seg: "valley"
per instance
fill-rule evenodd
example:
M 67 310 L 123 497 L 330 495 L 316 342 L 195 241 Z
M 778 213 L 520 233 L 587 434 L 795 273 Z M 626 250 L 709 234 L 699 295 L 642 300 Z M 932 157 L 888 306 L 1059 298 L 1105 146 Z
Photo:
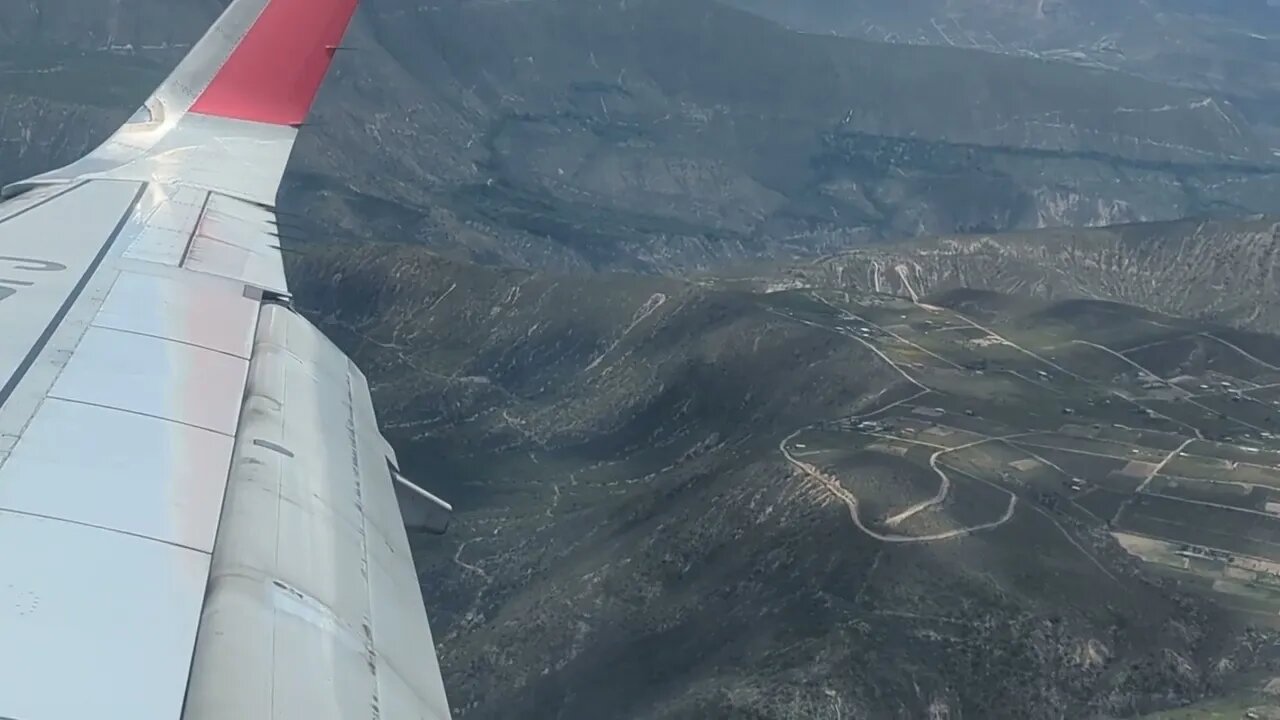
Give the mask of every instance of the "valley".
M 793 315 L 868 345 L 917 389 L 908 396 L 865 412 L 797 430 L 779 445 L 785 459 L 847 506 L 857 529 L 883 542 L 939 542 L 1002 527 L 1020 506 L 1059 527 L 1109 533 L 1126 551 L 1187 587 L 1212 594 L 1218 602 L 1273 626 L 1280 615 L 1280 485 L 1280 406 L 1276 366 L 1193 324 L 1174 320 L 1131 322 L 1122 309 L 1102 303 L 1066 302 L 1023 314 L 988 306 L 981 296 L 966 298 L 952 309 L 945 294 L 940 305 L 882 298 L 830 299 L 818 292 L 807 298 L 822 305 Z M 1254 336 L 1254 349 L 1276 356 L 1280 343 Z M 1115 576 L 1098 561 L 1098 569 L 1115 581 Z M 894 467 L 886 479 L 880 466 Z
M 916 717 L 935 708 L 987 717 L 1055 717 L 1064 705 L 1080 716 L 1129 716 L 1264 682 L 1279 669 L 1271 640 L 1280 601 L 1274 581 L 1280 518 L 1269 507 L 1280 444 L 1270 429 L 1280 341 L 1101 301 L 1036 302 L 990 292 L 956 291 L 912 300 L 839 289 L 752 291 L 633 276 L 587 278 L 492 270 L 404 247 L 369 248 L 355 255 L 337 245 L 295 255 L 299 290 L 312 317 L 369 369 L 392 440 L 426 483 L 448 493 L 461 512 L 449 538 L 423 540 L 420 560 L 428 602 L 434 607 L 451 694 L 464 717 L 501 717 L 510 706 L 538 715 L 612 713 L 641 717 L 834 715 L 855 708 L 869 717 Z
M 1276 271 L 1280 171 L 1266 85 L 1269 56 L 1235 44 L 1259 72 L 1243 87 L 1224 82 L 1237 20 L 1159 0 L 1164 25 L 1141 25 L 1107 3 L 864 3 L 875 24 L 838 28 L 853 38 L 784 29 L 768 0 L 547 0 L 516 2 L 366 0 L 290 165 L 277 223 L 295 303 L 362 367 L 404 474 L 457 507 L 449 534 L 411 539 L 454 716 L 462 720 L 513 718 L 1008 719 L 1233 717 L 1274 710 L 1280 662 L 1280 291 Z M 0 5 L 0 181 L 8 182 L 74 159 L 126 118 L 224 4 L 214 0 L 53 1 Z M 924 39 L 944 4 L 961 28 L 981 18 L 1004 48 Z M 793 1 L 782 19 L 798 26 L 848 5 Z M 1189 60 L 1139 54 L 1167 38 L 1184 38 Z M 1112 26 L 1125 26 L 1126 61 L 1105 61 Z

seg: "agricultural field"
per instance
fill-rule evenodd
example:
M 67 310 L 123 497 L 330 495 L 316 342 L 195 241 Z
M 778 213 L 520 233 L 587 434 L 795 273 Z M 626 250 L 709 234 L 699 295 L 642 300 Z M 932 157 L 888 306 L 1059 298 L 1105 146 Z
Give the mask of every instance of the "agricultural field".
M 1280 372 L 1264 358 L 1280 358 L 1280 342 L 1263 336 L 1218 335 L 1220 329 L 1184 321 L 1164 323 L 1078 303 L 1025 309 L 975 298 L 949 304 L 946 297 L 931 302 L 830 293 L 786 292 L 768 301 L 776 311 L 866 345 L 903 378 L 892 399 L 818 428 L 802 429 L 779 445 L 785 457 L 822 492 L 847 506 L 858 529 L 886 543 L 935 543 L 1009 530 L 1017 517 L 1055 527 L 1088 561 L 1105 568 L 1096 538 L 1106 536 L 1150 573 L 1176 578 L 1180 585 L 1250 617 L 1280 626 L 1280 437 L 1271 435 L 1274 383 Z

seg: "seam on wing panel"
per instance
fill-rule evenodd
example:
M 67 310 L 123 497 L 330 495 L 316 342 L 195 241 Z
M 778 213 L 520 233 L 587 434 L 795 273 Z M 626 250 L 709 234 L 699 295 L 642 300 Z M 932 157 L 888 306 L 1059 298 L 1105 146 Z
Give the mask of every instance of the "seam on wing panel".
M 205 197 L 196 218 L 180 259 L 177 266 L 184 269 L 196 239 L 200 233 L 213 193 L 214 192 L 206 192 Z
M 63 303 L 4 386 L 0 388 L 0 408 L 6 403 L 45 348 L 89 283 L 114 245 L 148 187 L 148 183 L 142 183 L 134 197 L 127 206 L 120 219 Z
M 242 275 L 226 274 L 202 267 L 188 267 L 189 256 L 200 233 L 205 217 L 224 216 L 247 227 L 247 232 L 265 236 L 275 235 L 269 229 L 257 227 L 263 222 L 250 218 L 246 218 L 229 211 L 218 211 L 212 201 L 219 198 L 244 203 L 261 209 L 273 214 L 277 213 L 273 207 L 263 206 L 214 187 L 201 187 L 207 194 L 178 265 L 182 270 L 207 276 L 242 283 L 247 294 L 251 289 L 264 297 L 245 296 L 257 300 L 273 301 L 280 300 L 280 304 L 287 305 L 292 296 L 289 290 L 287 276 L 283 272 L 283 260 L 284 250 L 278 245 L 266 245 L 280 256 L 281 270 L 281 288 L 270 287 L 246 278 Z M 256 252 L 253 248 L 211 236 L 204 236 L 207 241 L 237 248 L 255 256 L 264 257 L 262 253 Z
M 241 360 L 249 360 L 245 356 L 200 344 L 157 334 L 120 328 L 109 325 L 100 325 L 95 322 L 90 326 L 97 329 L 160 340 L 214 353 Z
M 88 522 L 59 517 L 42 513 L 6 508 L 0 508 L 0 514 L 7 514 L 24 516 L 95 529 L 116 534 L 154 542 L 160 544 L 192 551 L 208 557 L 211 553 L 184 544 L 139 533 Z
M 280 533 L 284 500 L 285 471 L 283 468 L 277 476 L 277 483 L 275 487 L 275 515 L 273 528 L 275 536 L 270 572 L 270 579 L 277 579 L 281 563 L 280 550 L 281 546 Z M 279 662 L 277 651 L 278 628 L 273 621 L 271 631 L 270 666 L 272 670 L 270 697 L 270 707 L 273 718 L 277 716 L 277 679 L 275 671 Z M 283 410 L 289 402 L 288 383 L 285 379 L 285 371 L 278 376 L 282 381 L 279 388 L 281 414 L 280 418 L 282 427 L 287 416 Z M 259 322 L 261 322 L 261 316 L 266 310 L 265 305 L 260 307 Z M 287 334 L 283 341 L 287 343 L 288 339 Z M 289 461 L 285 460 L 282 465 Z
M 235 430 L 232 436 L 233 440 L 232 451 L 223 485 L 222 501 L 219 508 L 211 546 L 209 570 L 205 582 L 205 595 L 200 607 L 195 635 L 192 640 L 191 660 L 188 668 L 186 685 L 184 692 L 180 718 L 186 717 L 192 677 L 199 648 L 200 633 L 205 621 L 204 615 L 208 602 L 214 578 L 215 565 L 214 556 L 218 549 L 227 507 L 227 502 L 231 492 L 231 480 L 236 468 L 236 464 L 241 447 L 242 433 L 253 378 L 254 359 L 257 355 L 258 335 L 261 325 L 263 307 L 260 303 L 258 309 L 253 315 L 250 349 Z M 272 636 L 273 656 L 274 661 L 274 630 Z M 273 685 L 273 708 L 274 712 L 274 683 Z
M 366 611 L 361 627 L 364 637 L 366 659 L 372 678 L 372 695 L 371 702 L 375 718 L 381 714 L 378 663 L 378 653 L 373 630 L 374 616 L 374 606 L 372 580 L 372 560 L 369 548 L 369 524 L 365 501 L 365 479 L 362 473 L 359 449 L 359 437 L 354 399 L 354 391 L 349 370 L 346 374 L 346 389 L 348 417 L 347 422 L 348 437 L 351 444 L 353 478 L 360 515 L 361 573 L 365 582 Z
M 234 437 L 234 435 L 207 427 L 170 418 L 111 405 L 107 405 L 74 398 L 70 398 L 50 393 L 45 398 L 64 402 L 88 406 L 149 418 L 208 432 L 224 437 Z
M 0 218 L 0 225 L 9 221 L 17 218 L 40 207 L 66 195 L 86 185 L 88 181 L 80 181 L 70 185 L 46 198 L 37 202 L 10 215 Z

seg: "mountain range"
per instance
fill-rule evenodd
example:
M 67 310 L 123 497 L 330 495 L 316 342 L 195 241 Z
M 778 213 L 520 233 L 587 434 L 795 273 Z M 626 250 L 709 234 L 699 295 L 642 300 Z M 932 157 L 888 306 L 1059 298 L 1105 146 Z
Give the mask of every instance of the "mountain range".
M 1109 526 L 1061 497 L 1063 478 L 1027 479 L 1000 491 L 1019 455 L 976 456 L 945 466 L 964 490 L 921 519 L 885 527 L 883 518 L 935 492 L 927 454 L 915 456 L 910 436 L 959 446 L 970 432 L 1036 432 L 1072 442 L 1059 404 L 1078 404 L 1081 426 L 1113 420 L 1141 429 L 1150 422 L 1122 408 L 1087 408 L 1083 390 L 1025 395 L 1038 363 L 1013 364 L 1008 389 L 950 362 L 973 364 L 961 332 L 949 346 L 907 317 L 925 314 L 908 302 L 849 290 L 755 291 L 631 275 L 575 276 L 489 268 L 405 246 L 370 246 L 356 253 L 345 243 L 295 254 L 291 270 L 303 308 L 368 370 L 389 436 L 421 480 L 446 491 L 460 513 L 450 537 L 423 539 L 417 559 L 457 717 L 772 718 L 1125 717 L 1252 686 L 1259 673 L 1280 670 L 1271 629 L 1248 628 L 1251 611 L 1225 609 L 1178 578 L 1149 573 L 1114 540 Z M 962 317 L 1012 327 L 1052 316 L 1058 339 L 1094 338 L 1097 315 L 1116 336 L 1161 338 L 1160 317 L 1123 306 L 1033 305 L 993 293 L 937 299 L 934 326 Z M 858 340 L 827 302 L 879 319 L 887 333 L 928 344 L 935 357 Z M 854 429 L 862 417 L 880 418 L 888 441 L 859 450 Z M 1097 358 L 1057 351 L 1058 362 L 1082 369 Z M 1031 450 L 1035 456 L 1073 467 L 1053 450 Z M 999 529 L 969 533 L 966 526 L 990 522 Z M 930 386 L 933 399 L 920 399 L 916 382 Z M 1280 340 L 1260 341 L 1275 358 Z
M 1279 170 L 1269 107 L 1271 8 L 1263 3 L 968 0 L 851 3 L 683 0 L 365 0 L 288 173 L 279 221 L 295 302 L 364 368 L 403 471 L 459 509 L 449 535 L 412 541 L 455 718 L 512 718 L 1174 718 L 1169 712 L 1278 713 L 1280 577 L 1280 440 L 1273 431 L 1280 382 L 1275 229 Z M 78 157 L 126 117 L 225 5 L 219 0 L 51 0 L 0 5 L 0 182 L 19 178 Z
M 284 207 L 306 207 L 318 234 L 360 240 L 411 239 L 454 257 L 525 267 L 669 272 L 758 258 L 803 257 L 876 241 L 949 233 L 1106 224 L 1273 211 L 1280 189 L 1267 137 L 1224 96 L 1104 69 L 949 47 L 912 47 L 794 33 L 757 16 L 707 0 L 632 0 L 626 3 L 568 0 L 510 3 L 370 1 L 348 40 L 351 51 L 337 69 L 297 155 Z M 216 11 L 217 3 L 186 3 L 157 11 L 155 0 L 135 0 L 73 13 L 55 6 L 8 7 L 0 21 L 15 37 L 0 53 L 7 84 L 0 134 L 20 141 L 0 146 L 6 176 L 13 177 L 74 157 L 123 118 Z M 107 74 L 130 79 L 105 84 Z

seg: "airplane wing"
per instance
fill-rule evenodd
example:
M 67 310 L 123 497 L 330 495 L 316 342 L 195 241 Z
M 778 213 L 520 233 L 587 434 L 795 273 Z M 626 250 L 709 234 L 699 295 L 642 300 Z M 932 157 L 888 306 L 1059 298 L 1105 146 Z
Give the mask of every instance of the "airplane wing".
M 0 719 L 31 720 L 94 718 L 221 720 L 364 718 L 447 720 L 450 714 L 397 496 L 398 487 L 446 512 L 447 506 L 402 478 L 392 449 L 379 433 L 365 378 L 349 359 L 291 307 L 272 207 L 293 142 L 354 11 L 356 0 L 234 0 L 205 37 L 127 124 L 78 162 L 4 188 L 0 212 Z

